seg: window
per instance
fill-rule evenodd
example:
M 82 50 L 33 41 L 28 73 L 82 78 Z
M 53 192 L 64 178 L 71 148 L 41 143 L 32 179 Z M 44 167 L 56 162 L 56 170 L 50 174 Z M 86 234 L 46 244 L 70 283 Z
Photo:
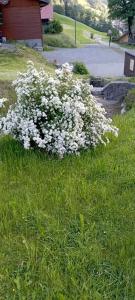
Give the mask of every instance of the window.
M 134 72 L 132 71 L 134 71 L 134 67 L 135 63 L 134 59 L 130 59 L 130 71 Z

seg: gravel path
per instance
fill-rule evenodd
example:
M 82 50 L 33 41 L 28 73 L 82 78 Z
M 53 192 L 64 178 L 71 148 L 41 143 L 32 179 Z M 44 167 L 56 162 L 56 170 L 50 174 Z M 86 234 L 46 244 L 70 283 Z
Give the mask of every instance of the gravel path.
M 70 63 L 76 61 L 81 61 L 85 63 L 91 74 L 95 76 L 112 77 L 116 77 L 123 76 L 124 64 L 124 57 L 125 55 L 123 50 L 119 48 L 115 47 L 110 47 L 112 48 L 107 47 L 107 45 L 103 45 L 99 44 L 100 45 L 89 45 L 82 48 L 66 49 L 59 49 L 49 52 L 43 52 L 43 56 L 49 60 L 52 63 L 55 59 L 56 60 L 58 64 L 62 64 L 66 62 Z

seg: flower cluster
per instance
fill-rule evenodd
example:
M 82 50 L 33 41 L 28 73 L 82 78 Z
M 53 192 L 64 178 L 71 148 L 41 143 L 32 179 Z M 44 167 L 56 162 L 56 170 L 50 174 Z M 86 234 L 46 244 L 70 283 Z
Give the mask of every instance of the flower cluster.
M 0 101 L 0 109 L 4 107 L 4 103 L 8 100 L 5 98 L 1 98 Z
M 1 132 L 2 127 L 1 120 L 1 112 L 3 112 L 3 108 L 5 108 L 5 102 L 8 100 L 5 98 L 0 98 L 0 134 Z
M 10 107 L 7 113 L 6 117 L 1 117 L 0 122 L 0 127 L 2 134 L 10 134 L 15 138 L 22 142 L 25 148 L 36 147 L 43 148 L 48 152 L 58 154 L 61 158 L 67 153 L 78 153 L 82 149 L 86 149 L 90 147 L 94 147 L 100 143 L 106 144 L 109 140 L 106 136 L 106 132 L 111 132 L 116 135 L 118 134 L 118 129 L 112 125 L 112 120 L 107 118 L 105 110 L 95 100 L 91 93 L 91 87 L 88 83 L 84 83 L 82 80 L 74 79 L 72 73 L 71 67 L 67 64 L 62 66 L 61 70 L 57 70 L 53 77 L 42 70 L 37 71 L 32 62 L 29 62 L 27 71 L 24 73 L 20 73 L 17 78 L 13 83 L 17 96 L 17 100 L 16 104 Z

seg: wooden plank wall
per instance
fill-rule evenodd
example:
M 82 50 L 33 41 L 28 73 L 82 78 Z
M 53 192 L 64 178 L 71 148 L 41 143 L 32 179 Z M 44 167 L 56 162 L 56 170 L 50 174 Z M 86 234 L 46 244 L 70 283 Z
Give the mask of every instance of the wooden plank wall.
M 7 39 L 12 40 L 18 40 L 37 39 L 41 39 L 42 37 L 42 30 L 40 12 L 40 8 L 39 1 L 37 0 L 10 0 L 10 3 L 4 7 L 5 6 L 2 7 L 4 23 L 3 26 L 0 26 L 0 30 Z

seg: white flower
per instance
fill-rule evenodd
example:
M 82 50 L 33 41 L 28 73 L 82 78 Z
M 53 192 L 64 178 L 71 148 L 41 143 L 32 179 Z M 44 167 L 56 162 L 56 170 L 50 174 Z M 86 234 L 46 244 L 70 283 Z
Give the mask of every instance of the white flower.
M 118 134 L 118 129 L 112 125 L 112 119 L 107 119 L 105 110 L 97 103 L 91 93 L 91 86 L 83 81 L 74 79 L 72 73 L 72 67 L 68 64 L 64 64 L 61 69 L 57 70 L 55 76 L 53 77 L 42 70 L 38 71 L 34 67 L 33 63 L 29 62 L 27 71 L 25 73 L 19 74 L 13 85 L 15 89 L 17 97 L 16 105 L 10 107 L 5 118 L 4 116 L 0 118 L 0 130 L 2 134 L 10 134 L 21 142 L 26 149 L 33 147 L 37 147 L 45 149 L 46 152 L 58 154 L 61 159 L 66 154 L 79 153 L 81 149 L 86 149 L 90 147 L 95 147 L 100 143 L 106 145 L 109 141 L 105 134 L 111 132 L 117 136 Z M 0 109 L 4 104 L 7 99 L 0 99 Z
M 0 108 L 4 107 L 4 103 L 8 100 L 6 98 L 2 98 L 1 100 L 0 98 Z

